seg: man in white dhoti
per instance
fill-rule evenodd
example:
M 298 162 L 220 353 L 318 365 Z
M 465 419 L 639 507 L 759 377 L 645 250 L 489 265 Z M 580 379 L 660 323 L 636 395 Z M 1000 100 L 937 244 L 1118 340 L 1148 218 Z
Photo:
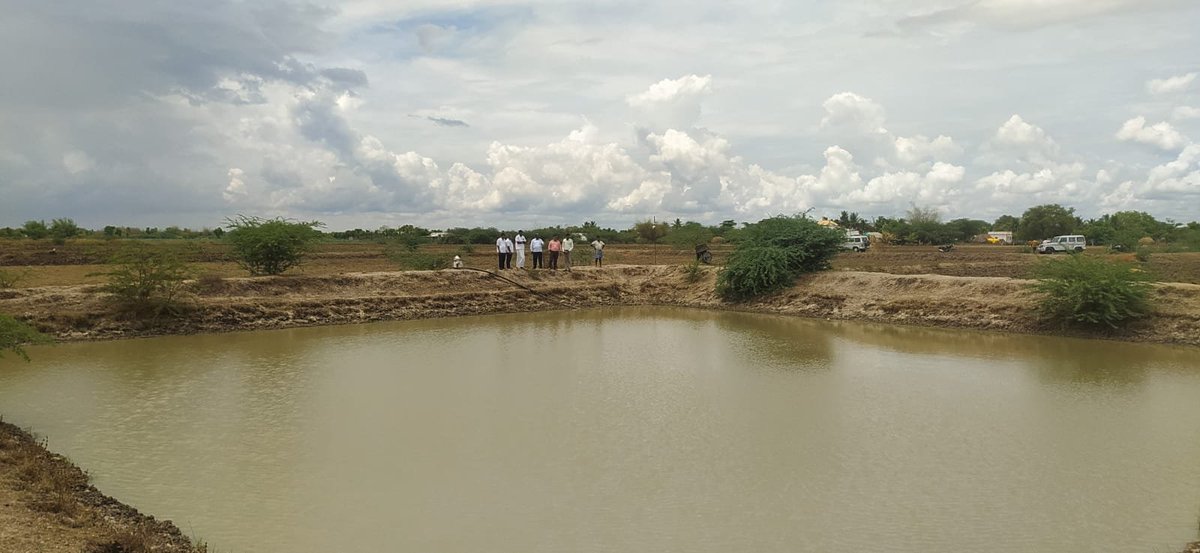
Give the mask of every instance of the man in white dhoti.
M 523 234 L 523 230 L 518 230 L 516 235 L 514 238 L 514 250 L 517 268 L 521 269 L 525 269 L 525 249 L 526 239 Z

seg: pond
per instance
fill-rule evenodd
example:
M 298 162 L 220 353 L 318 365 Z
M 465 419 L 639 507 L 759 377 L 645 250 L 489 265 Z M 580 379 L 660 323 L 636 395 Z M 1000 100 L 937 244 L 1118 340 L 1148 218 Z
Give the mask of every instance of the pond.
M 429 551 L 450 552 L 770 551 L 1021 552 L 1170 551 L 1196 537 L 1200 503 L 1200 351 L 1191 348 L 818 321 L 773 316 L 667 308 L 616 308 L 72 344 L 32 348 L 33 363 L 0 359 L 0 415 L 48 437 L 50 447 L 90 471 L 98 488 L 227 552 Z

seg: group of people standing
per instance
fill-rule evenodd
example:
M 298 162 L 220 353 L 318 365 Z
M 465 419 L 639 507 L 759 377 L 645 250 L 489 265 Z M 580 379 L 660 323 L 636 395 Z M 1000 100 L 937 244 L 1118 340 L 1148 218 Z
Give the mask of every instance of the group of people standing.
M 552 237 L 547 244 L 540 236 L 535 236 L 531 241 L 527 241 L 522 231 L 518 230 L 514 237 L 510 238 L 503 232 L 496 242 L 496 251 L 498 255 L 498 269 L 503 270 L 513 268 L 513 258 L 516 257 L 516 268 L 525 269 L 525 247 L 527 243 L 532 257 L 532 268 L 536 269 L 543 268 L 543 254 L 548 251 L 549 255 L 548 268 L 556 271 L 559 267 L 559 259 L 562 258 L 565 270 L 571 270 L 572 261 L 571 256 L 575 246 L 574 240 L 568 235 L 561 239 L 557 236 Z M 590 243 L 593 249 L 593 264 L 602 267 L 603 263 L 603 252 L 605 243 L 598 238 Z

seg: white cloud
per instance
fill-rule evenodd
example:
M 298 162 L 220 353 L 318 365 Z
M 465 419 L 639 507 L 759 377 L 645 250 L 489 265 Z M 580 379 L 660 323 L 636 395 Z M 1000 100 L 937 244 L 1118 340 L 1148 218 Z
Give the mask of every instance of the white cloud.
M 1171 94 L 1185 91 L 1196 79 L 1198 74 L 1194 72 L 1182 75 L 1174 76 L 1163 79 L 1155 79 L 1151 80 L 1146 83 L 1146 90 L 1152 94 L 1159 95 Z
M 1200 108 L 1188 106 L 1177 106 L 1172 112 L 1172 119 L 1179 121 L 1193 119 L 1200 119 Z
M 889 132 L 884 127 L 886 116 L 883 107 L 875 101 L 852 92 L 843 92 L 830 96 L 822 105 L 826 113 L 820 123 L 822 128 L 837 128 L 850 129 L 865 134 L 875 134 L 880 135 Z
M 1145 117 L 1139 116 L 1125 122 L 1115 135 L 1118 140 L 1125 141 L 1130 141 L 1157 146 L 1162 149 L 1170 151 L 1179 149 L 1189 142 L 1187 138 L 1177 131 L 1168 122 L 1160 122 L 1147 127 Z
M 703 97 L 711 93 L 712 75 L 697 76 L 693 74 L 674 79 L 664 79 L 650 86 L 646 91 L 626 97 L 626 103 L 637 110 L 642 124 L 647 124 L 654 129 L 677 128 L 686 128 L 694 125 L 701 115 L 701 102 Z
M 903 166 L 914 166 L 926 161 L 941 160 L 952 158 L 961 154 L 964 150 L 948 136 L 940 135 L 933 139 L 920 135 L 915 135 L 911 137 L 896 137 L 895 142 L 895 156 Z

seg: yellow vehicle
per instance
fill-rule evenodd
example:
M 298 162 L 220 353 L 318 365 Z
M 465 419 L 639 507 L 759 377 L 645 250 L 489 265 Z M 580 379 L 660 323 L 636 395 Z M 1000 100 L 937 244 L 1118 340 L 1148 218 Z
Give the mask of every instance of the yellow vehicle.
M 994 236 L 988 236 L 985 241 L 989 244 L 1001 244 L 1005 242 L 1002 238 Z

